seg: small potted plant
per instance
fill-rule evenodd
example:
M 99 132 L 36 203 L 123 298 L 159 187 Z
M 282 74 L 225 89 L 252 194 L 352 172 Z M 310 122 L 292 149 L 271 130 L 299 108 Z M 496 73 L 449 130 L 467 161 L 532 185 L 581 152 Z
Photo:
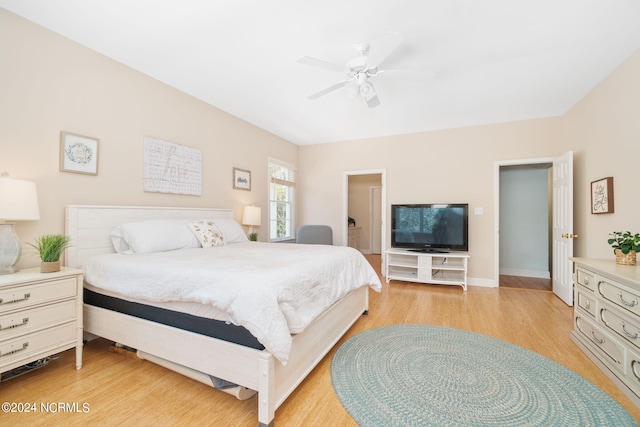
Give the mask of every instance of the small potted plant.
M 54 234 L 50 235 L 44 235 L 37 238 L 35 244 L 29 243 L 28 244 L 37 250 L 41 260 L 41 272 L 43 273 L 60 271 L 60 257 L 65 249 L 70 246 L 70 237 L 58 234 Z
M 609 235 L 612 237 L 608 239 L 608 243 L 613 247 L 616 258 L 616 263 L 628 265 L 636 265 L 636 252 L 640 251 L 640 233 L 633 234 L 629 231 L 623 232 L 619 231 L 615 231 Z
M 252 232 L 248 234 L 248 239 L 251 241 L 258 241 L 258 233 L 254 232 Z

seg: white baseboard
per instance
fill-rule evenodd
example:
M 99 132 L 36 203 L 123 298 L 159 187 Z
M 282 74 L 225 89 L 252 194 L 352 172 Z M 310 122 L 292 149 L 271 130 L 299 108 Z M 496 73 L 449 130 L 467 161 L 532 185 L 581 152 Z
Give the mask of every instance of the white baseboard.
M 495 280 L 491 279 L 477 278 L 473 278 L 469 277 L 468 276 L 467 281 L 468 286 L 486 287 L 490 288 L 494 288 L 498 287 L 498 285 Z
M 550 271 L 534 270 L 513 269 L 505 268 L 499 268 L 499 275 L 504 275 L 524 277 L 540 278 L 545 279 L 550 279 Z

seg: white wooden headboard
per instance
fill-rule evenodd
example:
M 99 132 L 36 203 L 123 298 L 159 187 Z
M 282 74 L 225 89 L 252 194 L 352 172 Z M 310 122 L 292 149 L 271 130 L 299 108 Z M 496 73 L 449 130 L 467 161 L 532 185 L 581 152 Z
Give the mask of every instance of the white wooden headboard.
M 70 205 L 66 207 L 65 224 L 65 233 L 71 237 L 72 246 L 65 251 L 65 265 L 71 267 L 82 267 L 85 259 L 91 256 L 114 252 L 109 234 L 114 228 L 123 223 L 151 219 L 234 219 L 234 211 L 230 209 L 168 207 L 79 205 Z

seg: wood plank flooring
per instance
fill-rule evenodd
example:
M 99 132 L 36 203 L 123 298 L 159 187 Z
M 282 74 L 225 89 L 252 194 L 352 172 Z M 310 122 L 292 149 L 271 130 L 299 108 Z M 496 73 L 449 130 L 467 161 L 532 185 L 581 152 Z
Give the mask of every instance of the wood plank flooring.
M 76 425 L 127 426 L 255 426 L 257 422 L 257 396 L 243 401 L 146 361 L 109 351 L 110 342 L 99 339 L 88 343 L 85 347 L 83 370 L 75 371 L 73 352 L 68 351 L 44 368 L 0 384 L 0 402 L 36 403 L 38 411 L 29 413 L 0 413 L 0 426 L 27 425 L 31 426 Z M 640 412 L 586 356 L 568 339 L 572 325 L 572 310 L 550 292 L 511 288 L 486 288 L 470 287 L 466 294 L 460 287 L 415 284 L 393 281 L 384 285 L 381 293 L 370 291 L 370 312 L 355 324 L 341 342 L 361 331 L 380 326 L 403 323 L 431 324 L 464 329 L 506 340 L 544 355 L 571 369 L 601 387 L 618 401 L 640 422 Z M 334 349 L 276 412 L 276 426 L 357 426 L 335 396 L 330 379 L 330 362 Z M 78 404 L 79 412 L 42 413 L 40 403 Z M 369 256 L 372 265 L 379 270 L 380 257 Z M 88 404 L 88 411 L 82 412 L 83 403 Z
M 540 290 L 547 291 L 552 290 L 551 279 L 547 279 L 527 277 L 517 276 L 503 275 L 499 275 L 499 286 L 502 288 L 516 288 L 523 289 Z

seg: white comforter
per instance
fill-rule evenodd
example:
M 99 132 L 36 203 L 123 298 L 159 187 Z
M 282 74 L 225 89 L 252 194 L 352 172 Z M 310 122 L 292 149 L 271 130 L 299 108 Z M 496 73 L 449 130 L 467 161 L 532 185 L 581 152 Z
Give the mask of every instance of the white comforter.
M 113 254 L 92 257 L 84 268 L 86 281 L 95 287 L 133 298 L 157 302 L 181 301 L 208 304 L 227 313 L 233 323 L 245 327 L 282 363 L 287 362 L 291 344 L 291 334 L 300 333 L 321 313 L 352 290 L 367 285 L 380 292 L 381 286 L 378 276 L 362 255 L 353 248 L 336 246 L 246 242 L 205 249 L 199 248 L 144 254 L 129 255 Z

